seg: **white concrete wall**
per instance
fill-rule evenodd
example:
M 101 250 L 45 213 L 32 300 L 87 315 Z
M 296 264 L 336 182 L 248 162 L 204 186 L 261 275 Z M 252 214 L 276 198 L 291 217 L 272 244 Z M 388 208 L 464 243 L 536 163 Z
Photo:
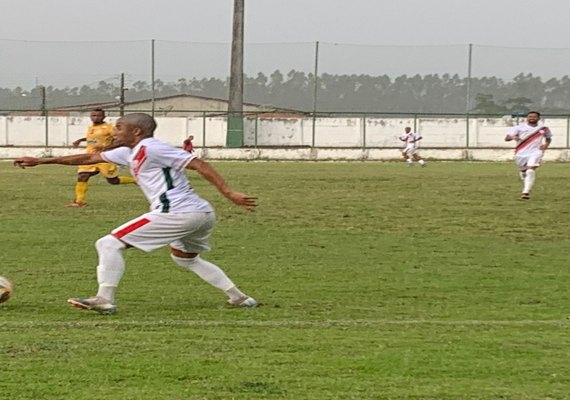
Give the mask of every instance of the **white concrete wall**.
M 316 118 L 314 143 L 317 150 L 303 149 L 294 152 L 287 148 L 310 147 L 313 142 L 313 120 L 309 118 L 249 118 L 244 121 L 244 141 L 246 146 L 283 147 L 282 149 L 237 152 L 232 149 L 221 149 L 207 153 L 224 158 L 230 157 L 261 158 L 269 157 L 301 159 L 332 159 L 336 157 L 351 159 L 391 159 L 403 145 L 399 138 L 406 126 L 410 126 L 423 136 L 421 143 L 423 155 L 432 158 L 457 159 L 488 159 L 509 157 L 502 154 L 511 154 L 513 144 L 504 142 L 505 132 L 518 122 L 509 117 L 469 119 L 469 137 L 466 132 L 466 118 L 446 118 L 424 117 L 416 119 L 410 118 Z M 227 122 L 223 117 L 209 118 L 157 117 L 158 127 L 156 137 L 178 147 L 187 136 L 193 135 L 195 147 L 225 147 Z M 44 117 L 9 117 L 0 117 L 0 146 L 24 147 L 29 146 L 46 148 L 46 126 Z M 48 117 L 48 147 L 68 147 L 76 139 L 84 136 L 90 121 L 88 117 Z M 554 137 L 552 148 L 565 149 L 568 142 L 568 120 L 564 118 L 544 120 L 553 131 Z M 484 148 L 503 149 L 507 152 L 484 151 Z M 0 157 L 8 157 L 8 153 L 0 147 Z M 113 124 L 117 118 L 113 117 L 107 120 Z M 465 151 L 469 141 L 469 152 Z M 566 159 L 566 155 L 560 155 L 561 159 Z

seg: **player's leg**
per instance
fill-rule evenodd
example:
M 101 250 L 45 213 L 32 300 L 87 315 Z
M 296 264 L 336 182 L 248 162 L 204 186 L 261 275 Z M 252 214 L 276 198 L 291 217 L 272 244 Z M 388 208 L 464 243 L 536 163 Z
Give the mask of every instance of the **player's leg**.
M 106 179 L 107 182 L 114 185 L 123 184 L 130 184 L 137 183 L 135 179 L 129 176 L 119 176 L 118 168 L 115 164 L 107 163 L 102 163 L 97 165 L 102 174 Z
M 521 198 L 526 200 L 530 199 L 530 193 L 534 184 L 536 177 L 536 168 L 538 167 L 529 167 L 526 171 L 525 175 L 523 191 L 522 190 Z
M 75 198 L 73 202 L 67 204 L 66 207 L 79 208 L 85 207 L 87 205 L 86 200 L 86 196 L 88 189 L 88 182 L 91 176 L 98 174 L 98 171 L 94 169 L 89 166 L 80 166 L 78 170 L 77 180 L 75 188 Z
M 128 246 L 117 238 L 111 235 L 107 235 L 95 242 L 98 255 L 97 278 L 99 287 L 96 296 L 84 299 L 80 298 L 74 298 L 68 299 L 68 303 L 78 308 L 96 311 L 102 314 L 112 314 L 116 312 L 115 295 L 117 288 L 125 270 L 125 264 L 123 252 Z
M 529 157 L 527 161 L 527 168 L 524 181 L 524 186 L 523 191 L 521 197 L 524 199 L 530 199 L 530 193 L 534 185 L 536 177 L 536 171 L 542 162 L 542 153 L 538 153 Z
M 411 148 L 406 148 L 403 153 L 404 153 L 407 164 L 410 168 L 413 164 L 413 160 L 412 155 L 413 152 Z
M 110 314 L 116 312 L 115 297 L 116 291 L 125 269 L 125 264 L 123 252 L 126 248 L 135 247 L 147 252 L 165 246 L 173 240 L 184 235 L 184 231 L 180 228 L 178 235 L 173 237 L 168 234 L 161 234 L 163 225 L 160 215 L 147 213 L 124 224 L 113 230 L 111 234 L 99 239 L 96 243 L 98 257 L 97 276 L 99 287 L 96 296 L 84 299 L 78 298 L 69 299 L 68 303 L 79 308 L 96 311 L 103 314 Z
M 258 304 L 256 300 L 242 292 L 220 267 L 212 263 L 201 258 L 199 253 L 211 250 L 208 241 L 215 222 L 215 217 L 214 213 L 196 213 L 196 229 L 190 234 L 182 238 L 171 243 L 171 257 L 176 264 L 194 273 L 203 280 L 226 294 L 229 304 L 241 307 L 254 307 Z
M 534 183 L 534 177 L 532 177 L 527 180 L 529 169 L 528 164 L 529 158 L 526 156 L 515 155 L 515 162 L 518 168 L 519 172 L 519 176 L 523 184 L 523 188 L 521 194 L 521 199 L 527 200 L 530 199 L 530 193 L 526 191 L 527 190 L 527 184 L 531 179 Z
M 414 160 L 418 162 L 423 167 L 425 167 L 426 163 L 419 155 L 416 150 L 416 152 L 413 155 Z

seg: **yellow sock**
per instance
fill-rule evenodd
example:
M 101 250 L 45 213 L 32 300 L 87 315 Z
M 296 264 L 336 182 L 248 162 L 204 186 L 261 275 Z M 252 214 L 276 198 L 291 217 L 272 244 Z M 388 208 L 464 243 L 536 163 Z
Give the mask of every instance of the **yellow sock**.
M 76 183 L 75 192 L 76 196 L 75 200 L 77 203 L 81 203 L 85 202 L 86 194 L 88 190 L 88 183 L 86 182 L 78 182 Z
M 131 184 L 136 183 L 136 180 L 134 178 L 126 176 L 119 176 L 119 183 L 122 184 Z

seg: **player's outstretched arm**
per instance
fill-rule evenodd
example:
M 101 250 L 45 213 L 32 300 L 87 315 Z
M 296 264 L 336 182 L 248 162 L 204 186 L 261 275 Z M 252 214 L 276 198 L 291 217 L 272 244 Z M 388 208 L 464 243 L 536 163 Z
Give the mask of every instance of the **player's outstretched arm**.
M 14 160 L 13 165 L 21 168 L 32 167 L 43 164 L 77 165 L 88 165 L 102 162 L 106 162 L 99 153 L 86 153 L 82 154 L 48 158 L 22 157 Z
M 257 198 L 255 197 L 249 196 L 243 193 L 233 191 L 218 172 L 207 162 L 194 157 L 194 159 L 187 165 L 187 169 L 195 170 L 196 171 L 220 191 L 224 196 L 235 204 L 249 211 L 255 211 L 257 204 Z
M 83 141 L 87 141 L 87 138 L 82 138 L 78 139 L 73 142 L 72 143 L 73 147 L 79 147 L 79 146 Z

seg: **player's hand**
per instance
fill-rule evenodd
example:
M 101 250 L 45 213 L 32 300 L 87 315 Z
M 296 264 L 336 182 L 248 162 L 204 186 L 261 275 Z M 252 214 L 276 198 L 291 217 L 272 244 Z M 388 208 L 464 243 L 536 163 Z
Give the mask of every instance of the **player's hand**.
M 81 139 L 77 139 L 79 140 L 74 140 L 76 141 L 72 142 L 73 147 L 79 147 L 80 144 L 82 140 Z
M 243 193 L 235 192 L 230 192 L 226 197 L 231 201 L 237 205 L 249 211 L 254 212 L 257 206 L 257 197 L 249 196 Z
M 547 145 L 543 144 L 541 144 L 540 149 L 541 151 L 545 151 L 548 147 Z
M 13 165 L 19 167 L 23 169 L 27 167 L 33 167 L 38 165 L 39 163 L 39 159 L 32 157 L 22 157 L 15 160 L 14 159 Z

